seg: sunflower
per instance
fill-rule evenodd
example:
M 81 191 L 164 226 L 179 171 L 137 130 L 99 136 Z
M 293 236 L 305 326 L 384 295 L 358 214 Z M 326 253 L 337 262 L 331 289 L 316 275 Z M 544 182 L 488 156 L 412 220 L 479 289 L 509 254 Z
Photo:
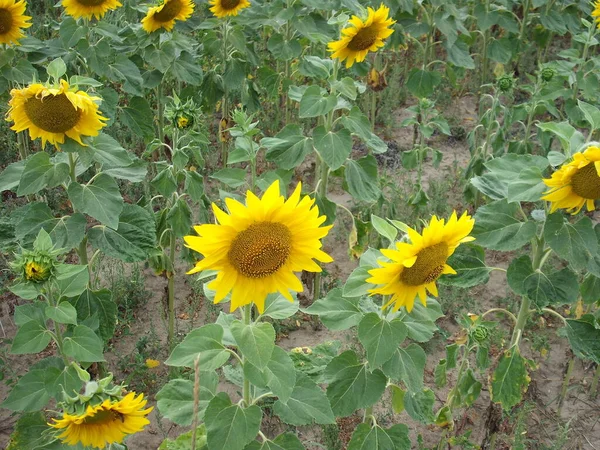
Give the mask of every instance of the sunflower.
M 280 195 L 279 182 L 275 180 L 260 199 L 248 190 L 245 205 L 231 198 L 225 198 L 229 215 L 213 204 L 213 208 L 218 224 L 207 224 L 194 227 L 199 236 L 188 236 L 184 238 L 188 247 L 205 256 L 188 274 L 210 269 L 218 271 L 216 279 L 207 286 L 216 291 L 215 303 L 220 303 L 231 291 L 231 311 L 253 302 L 261 313 L 264 309 L 265 298 L 269 293 L 279 292 L 291 302 L 290 290 L 301 293 L 303 285 L 294 273 L 303 271 L 318 272 L 322 270 L 313 259 L 324 263 L 333 262 L 332 258 L 321 250 L 321 239 L 327 235 L 332 226 L 321 226 L 326 220 L 326 216 L 320 216 L 314 200 L 307 196 L 301 197 L 300 183 L 287 201 Z
M 595 200 L 600 199 L 600 147 L 590 146 L 582 153 L 575 153 L 572 161 L 564 165 L 560 169 L 553 173 L 550 179 L 543 179 L 544 183 L 551 188 L 542 199 L 551 202 L 551 213 L 562 207 L 573 214 L 578 213 L 585 204 L 588 211 L 593 211 L 595 207 Z
M 209 10 L 218 18 L 223 18 L 229 16 L 237 16 L 241 10 L 250 6 L 250 2 L 247 0 L 209 0 L 209 4 L 213 6 Z
M 594 9 L 591 14 L 594 18 L 595 22 L 598 22 L 598 28 L 600 28 L 600 0 L 598 0 L 594 2 Z
M 25 13 L 27 3 L 23 0 L 0 0 L 0 44 L 15 45 L 19 45 L 19 40 L 25 36 L 22 30 L 30 27 L 33 25 L 28 21 L 32 18 L 23 14 Z
M 474 240 L 469 235 L 474 225 L 474 220 L 465 212 L 459 219 L 454 211 L 447 224 L 443 219 L 439 219 L 434 215 L 421 234 L 411 228 L 407 229 L 411 243 L 397 242 L 395 250 L 387 249 L 381 249 L 382 254 L 390 259 L 390 262 L 379 261 L 380 267 L 369 271 L 371 277 L 365 281 L 381 286 L 368 291 L 372 294 L 392 295 L 391 299 L 385 304 L 384 308 L 393 304 L 393 310 L 397 312 L 403 305 L 410 312 L 418 295 L 423 305 L 426 305 L 427 290 L 436 297 L 438 293 L 435 282 L 443 274 L 452 274 L 456 273 L 446 262 L 460 244 Z
M 56 422 L 47 424 L 63 432 L 57 436 L 63 443 L 73 446 L 81 442 L 82 446 L 104 449 L 108 444 L 121 443 L 126 436 L 141 431 L 150 421 L 145 417 L 152 411 L 152 407 L 144 410 L 147 400 L 143 400 L 143 394 L 136 395 L 133 391 L 120 400 L 107 399 L 96 406 L 88 405 L 83 414 L 73 414 L 64 413 L 61 420 L 52 419 Z
M 159 6 L 151 7 L 142 21 L 142 28 L 149 33 L 153 32 L 161 28 L 171 31 L 173 29 L 176 20 L 185 21 L 193 14 L 194 8 L 195 6 L 192 0 L 163 0 Z
M 62 6 L 64 7 L 66 14 L 76 19 L 83 18 L 90 20 L 94 17 L 101 19 L 108 11 L 116 9 L 123 5 L 117 0 L 62 0 Z
M 385 45 L 383 40 L 389 37 L 395 30 L 388 28 L 396 22 L 389 18 L 389 8 L 382 4 L 377 11 L 370 7 L 368 9 L 368 15 L 365 21 L 356 16 L 352 16 L 349 27 L 345 28 L 341 31 L 342 37 L 340 40 L 328 43 L 328 50 L 333 53 L 332 58 L 336 58 L 342 61 L 346 60 L 346 67 L 349 68 L 356 62 L 363 62 L 369 51 L 376 51 Z
M 81 136 L 97 136 L 100 130 L 107 124 L 103 122 L 109 120 L 100 114 L 98 105 L 99 97 L 91 97 L 86 92 L 73 90 L 67 81 L 61 79 L 59 87 L 48 87 L 40 83 L 33 84 L 23 89 L 13 89 L 11 93 L 10 108 L 7 114 L 8 120 L 15 122 L 11 129 L 18 132 L 29 130 L 32 139 L 41 138 L 43 147 L 48 142 L 55 145 L 64 143 L 65 136 L 75 140 L 82 145 Z

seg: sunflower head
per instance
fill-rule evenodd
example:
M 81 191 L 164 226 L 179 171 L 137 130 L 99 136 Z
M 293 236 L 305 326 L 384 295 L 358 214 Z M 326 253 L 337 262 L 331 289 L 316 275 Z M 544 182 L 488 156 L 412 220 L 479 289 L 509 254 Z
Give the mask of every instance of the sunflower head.
M 594 19 L 594 21 L 598 23 L 598 28 L 600 28 L 600 0 L 597 0 L 593 3 L 594 9 L 591 14 Z
M 21 248 L 15 259 L 11 264 L 12 269 L 16 272 L 21 280 L 25 282 L 38 283 L 44 283 L 54 276 L 56 268 L 59 264 L 58 257 L 63 251 L 62 249 L 55 249 L 53 245 L 50 237 L 46 231 L 42 229 L 34 242 L 33 249 L 31 250 Z
M 22 30 L 32 26 L 31 17 L 25 15 L 26 7 L 27 3 L 23 0 L 0 0 L 0 44 L 5 44 L 9 46 L 15 45 L 19 45 L 19 40 L 25 36 Z
M 379 261 L 380 267 L 368 271 L 371 277 L 365 281 L 379 286 L 369 291 L 372 294 L 388 295 L 392 297 L 383 307 L 392 306 L 395 312 L 403 306 L 410 312 L 413 307 L 417 295 L 425 306 L 427 293 L 438 296 L 436 281 L 442 274 L 455 274 L 456 272 L 447 264 L 447 260 L 461 243 L 472 241 L 474 238 L 469 236 L 475 221 L 465 212 L 459 219 L 454 211 L 448 222 L 433 216 L 430 222 L 423 230 L 421 234 L 409 227 L 408 232 L 410 243 L 397 242 L 394 250 L 384 249 L 380 250 L 389 261 Z
M 209 4 L 211 5 L 210 11 L 218 18 L 225 18 L 229 16 L 237 16 L 241 10 L 250 6 L 250 2 L 247 0 L 209 0 Z
M 509 92 L 513 89 L 515 82 L 515 81 L 512 75 L 507 74 L 500 76 L 497 80 L 497 85 L 500 91 L 503 92 Z
M 56 146 L 63 144 L 66 137 L 76 140 L 80 145 L 84 145 L 80 138 L 84 136 L 97 136 L 108 119 L 101 115 L 98 103 L 101 99 L 97 97 L 92 97 L 85 92 L 72 88 L 66 80 L 61 80 L 57 86 L 52 86 L 36 83 L 22 89 L 13 89 L 11 93 L 10 108 L 7 114 L 7 120 L 15 123 L 10 128 L 18 133 L 28 129 L 32 139 L 42 138 L 42 147 L 48 142 Z
M 341 31 L 341 40 L 328 43 L 328 49 L 332 54 L 331 58 L 336 58 L 342 61 L 346 60 L 346 67 L 349 68 L 356 62 L 362 62 L 370 51 L 376 51 L 385 45 L 384 41 L 395 31 L 390 27 L 396 22 L 389 17 L 389 8 L 382 4 L 377 11 L 370 7 L 367 10 L 368 14 L 365 20 L 353 15 L 349 22 L 350 26 Z
M 110 10 L 114 10 L 122 6 L 121 2 L 118 0 L 62 0 L 62 4 L 66 14 L 76 19 L 83 18 L 90 20 L 95 17 L 99 20 Z
M 584 205 L 592 212 L 595 208 L 595 201 L 600 199 L 600 147 L 590 146 L 582 153 L 576 153 L 571 161 L 562 165 L 562 167 L 553 173 L 551 178 L 542 180 L 550 188 L 541 199 L 551 201 L 551 212 L 561 209 L 565 209 L 573 214 L 578 213 Z
M 388 84 L 385 75 L 384 71 L 377 71 L 374 67 L 368 72 L 367 82 L 368 86 L 374 91 L 378 92 L 386 88 Z
M 322 270 L 315 260 L 324 263 L 331 262 L 332 258 L 321 250 L 321 239 L 327 235 L 332 226 L 322 226 L 327 217 L 320 215 L 314 199 L 307 196 L 302 197 L 300 183 L 287 200 L 280 194 L 279 182 L 275 181 L 260 199 L 248 190 L 245 205 L 231 198 L 226 199 L 229 215 L 213 203 L 213 209 L 218 224 L 208 224 L 195 227 L 198 236 L 188 236 L 184 238 L 188 247 L 204 256 L 188 274 L 208 270 L 217 270 L 216 279 L 209 283 L 208 288 L 216 291 L 215 303 L 219 303 L 231 292 L 231 311 L 253 302 L 261 313 L 264 309 L 264 303 L 268 294 L 278 292 L 289 300 L 294 301 L 289 291 L 302 292 L 303 286 L 295 273 L 303 271 L 318 272 Z
M 548 82 L 552 80 L 556 74 L 556 70 L 550 67 L 547 67 L 543 68 L 540 74 L 541 78 L 544 82 Z
M 193 14 L 195 5 L 193 0 L 160 0 L 160 4 L 150 8 L 142 21 L 142 28 L 149 33 L 151 33 L 162 28 L 168 31 L 172 31 L 176 21 L 186 21 Z

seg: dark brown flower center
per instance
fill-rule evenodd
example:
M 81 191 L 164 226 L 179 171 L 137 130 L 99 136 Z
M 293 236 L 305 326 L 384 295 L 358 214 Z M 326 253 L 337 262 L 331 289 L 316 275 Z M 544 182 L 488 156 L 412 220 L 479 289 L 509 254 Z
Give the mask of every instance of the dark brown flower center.
M 586 199 L 600 199 L 600 178 L 597 173 L 594 163 L 590 163 L 576 172 L 571 179 L 571 185 L 574 193 Z
M 32 97 L 25 102 L 24 107 L 27 117 L 38 127 L 47 132 L 56 133 L 64 133 L 74 127 L 80 119 L 81 113 L 69 100 L 65 94 L 60 94 L 55 96 L 51 95 L 43 98 Z
M 414 265 L 409 268 L 404 268 L 400 276 L 401 281 L 406 285 L 417 286 L 430 283 L 436 281 L 442 273 L 445 265 L 448 254 L 448 245 L 444 242 L 422 249 L 417 255 L 417 259 Z
M 78 3 L 85 6 L 97 6 L 101 5 L 107 1 L 108 0 L 77 0 Z
M 162 9 L 158 12 L 154 14 L 153 18 L 159 22 L 168 22 L 174 19 L 180 12 L 183 6 L 182 0 L 172 0 L 164 4 Z
M 115 410 L 107 410 L 103 409 L 98 411 L 92 416 L 87 417 L 83 420 L 83 424 L 91 424 L 108 423 L 113 422 L 117 420 L 123 421 L 123 415 Z
M 279 223 L 265 222 L 260 222 L 252 225 L 238 234 L 232 243 L 228 255 L 229 261 L 238 272 L 250 278 L 263 278 L 276 272 L 286 263 L 291 251 L 291 233 L 285 225 Z
M 11 13 L 8 9 L 2 8 L 0 10 L 0 35 L 5 34 L 11 31 L 13 22 L 13 18 Z
M 350 50 L 356 51 L 360 51 L 369 49 L 376 41 L 379 33 L 377 27 L 372 26 L 361 29 L 351 40 L 347 46 Z
M 239 5 L 240 1 L 241 0 L 221 0 L 221 7 L 226 10 L 230 10 L 234 9 Z

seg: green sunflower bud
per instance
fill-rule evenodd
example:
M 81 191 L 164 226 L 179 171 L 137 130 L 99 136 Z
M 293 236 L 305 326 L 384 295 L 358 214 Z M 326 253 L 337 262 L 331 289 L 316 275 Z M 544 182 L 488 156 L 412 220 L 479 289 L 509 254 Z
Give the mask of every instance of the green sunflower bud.
M 487 340 L 489 336 L 490 332 L 488 328 L 482 325 L 477 325 L 472 331 L 471 329 L 470 335 L 472 339 L 476 342 L 481 344 Z
M 52 277 L 57 263 L 56 257 L 49 252 L 41 251 L 33 251 L 23 250 L 21 254 L 20 253 L 12 264 L 13 270 L 20 275 L 23 280 L 35 283 L 43 283 Z
M 514 81 L 511 75 L 504 75 L 499 78 L 498 77 L 497 84 L 498 88 L 503 92 L 507 92 L 511 90 L 514 86 Z
M 554 69 L 547 67 L 541 71 L 541 77 L 543 81 L 548 82 L 552 80 L 555 74 L 556 73 Z

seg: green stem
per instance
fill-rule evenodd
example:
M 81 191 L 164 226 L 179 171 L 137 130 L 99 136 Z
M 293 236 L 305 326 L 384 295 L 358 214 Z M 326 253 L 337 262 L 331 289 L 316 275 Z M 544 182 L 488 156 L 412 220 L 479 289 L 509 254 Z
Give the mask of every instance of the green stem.
M 161 144 L 164 143 L 164 113 L 163 90 L 163 86 L 161 82 L 157 87 L 157 93 L 156 91 L 157 99 L 158 126 L 158 137 Z M 160 151 L 162 151 L 162 146 L 160 146 Z
M 171 273 L 169 274 L 168 285 L 168 344 L 171 351 L 174 347 L 174 339 L 175 317 L 175 298 L 174 287 L 175 269 L 176 237 L 174 231 L 171 229 L 170 235 L 169 258 L 171 266 Z
M 319 156 L 320 176 L 318 188 L 318 196 L 323 199 L 327 198 L 328 186 L 329 168 L 325 162 Z M 319 300 L 321 293 L 321 288 L 322 272 L 317 272 L 314 277 L 313 294 L 313 300 Z
M 585 44 L 583 49 L 581 58 L 582 60 L 581 69 L 585 69 L 584 68 L 587 62 L 587 58 L 591 40 L 594 35 L 596 31 L 596 25 L 595 21 L 591 23 L 589 28 L 588 37 Z M 577 73 L 576 72 L 575 80 L 573 86 L 573 99 L 577 101 L 579 87 L 578 89 Z
M 565 376 L 562 386 L 561 393 L 559 398 L 558 407 L 558 414 L 561 411 L 564 400 L 565 400 L 569 384 L 572 374 L 574 368 L 575 358 L 571 355 Z
M 521 27 L 518 41 L 517 42 L 517 66 L 518 66 L 520 62 L 521 56 L 520 48 L 521 44 L 524 40 L 529 12 L 530 6 L 530 0 L 525 0 L 523 12 L 523 18 L 521 23 Z
M 376 113 L 377 98 L 377 94 L 373 88 L 371 91 L 370 118 L 372 131 L 376 130 L 375 129 Z
M 590 389 L 590 395 L 591 399 L 595 399 L 597 395 L 597 390 L 598 384 L 600 377 L 600 364 L 598 365 L 597 365 Z
M 226 69 L 226 65 L 228 57 L 228 31 L 229 21 L 224 19 L 222 26 L 222 35 L 223 39 L 222 46 L 223 50 L 222 55 L 222 72 L 224 76 Z M 228 89 L 227 84 L 223 82 L 224 88 L 224 93 L 222 101 L 222 120 L 229 121 Z M 221 143 L 221 152 L 222 166 L 224 169 L 227 165 L 228 154 L 227 141 L 223 136 L 219 136 Z
M 191 450 L 196 450 L 196 436 L 198 425 L 199 396 L 200 386 L 200 378 L 199 361 L 199 357 L 195 359 L 194 370 L 195 374 L 194 383 L 194 388 L 193 393 L 194 397 L 193 412 L 192 437 Z
M 63 338 L 61 329 L 59 324 L 52 320 L 53 325 L 54 327 L 57 347 L 60 355 L 66 367 L 70 364 L 69 360 L 65 354 L 64 352 L 63 345 Z
M 446 403 L 451 413 L 453 408 L 453 405 L 458 388 L 459 384 L 465 369 L 468 364 L 468 358 L 469 352 L 467 348 L 468 347 L 464 347 L 456 382 L 449 394 Z
M 244 370 L 243 393 L 243 400 L 246 407 L 252 406 L 252 401 L 250 387 L 250 382 L 246 375 Z M 243 317 L 243 321 L 245 325 L 250 325 L 251 322 L 252 304 L 248 304 L 243 307 L 242 313 Z M 242 358 L 245 363 L 246 359 L 244 356 Z

